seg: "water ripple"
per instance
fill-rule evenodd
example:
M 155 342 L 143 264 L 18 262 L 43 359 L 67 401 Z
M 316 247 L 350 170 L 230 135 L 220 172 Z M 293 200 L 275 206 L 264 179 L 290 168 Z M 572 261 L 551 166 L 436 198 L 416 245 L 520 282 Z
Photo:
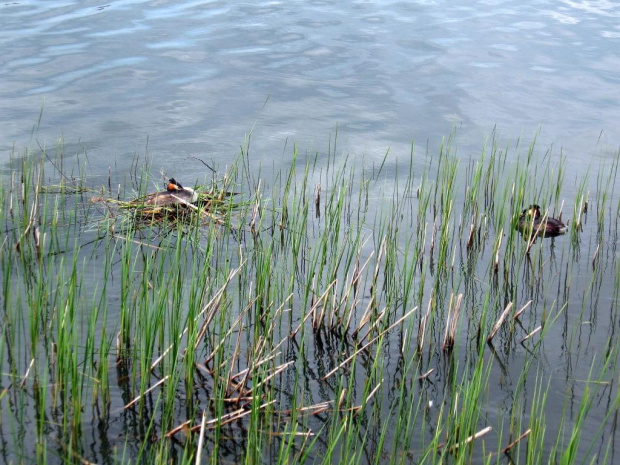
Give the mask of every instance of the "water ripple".
M 209 138 L 201 139 L 205 126 L 236 150 L 239 139 L 254 123 L 257 114 L 266 114 L 260 121 L 266 132 L 296 134 L 302 141 L 330 131 L 336 123 L 362 139 L 408 145 L 411 139 L 449 133 L 455 120 L 478 134 L 498 123 L 520 132 L 547 122 L 557 134 L 578 134 L 579 128 L 619 121 L 616 49 L 620 38 L 619 11 L 613 1 L 492 0 L 458 1 L 446 9 L 442 2 L 363 1 L 345 2 L 304 0 L 241 2 L 186 0 L 127 0 L 112 2 L 64 0 L 0 5 L 1 78 L 0 105 L 11 110 L 0 116 L 12 139 L 28 138 L 29 114 L 38 111 L 42 97 L 60 105 L 53 124 L 86 133 L 98 131 L 101 121 L 121 121 L 138 133 L 157 133 L 161 145 L 171 152 L 188 141 L 218 145 Z M 188 102 L 181 112 L 167 102 Z M 97 114 L 96 125 L 81 113 Z M 587 142 L 570 140 L 575 148 Z

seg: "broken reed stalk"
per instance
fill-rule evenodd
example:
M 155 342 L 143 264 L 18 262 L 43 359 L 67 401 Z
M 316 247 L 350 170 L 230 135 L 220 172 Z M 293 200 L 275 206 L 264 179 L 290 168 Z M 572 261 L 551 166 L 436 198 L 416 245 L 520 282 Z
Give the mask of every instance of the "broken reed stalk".
M 165 434 L 164 437 L 169 438 L 173 436 L 180 431 L 183 430 L 189 426 L 192 422 L 192 420 L 189 420 L 182 423 Z
M 203 410 L 200 432 L 199 436 L 199 440 L 197 448 L 196 459 L 196 465 L 200 465 L 201 463 L 201 456 L 203 447 L 204 435 L 206 423 L 206 410 Z
M 496 334 L 507 317 L 509 313 L 513 306 L 513 302 L 510 302 L 506 307 L 493 327 L 490 334 L 487 339 L 487 343 L 491 343 Z
M 291 332 L 289 336 L 291 339 L 295 337 L 303 325 L 308 319 L 314 315 L 318 306 L 323 299 L 325 299 L 327 294 L 331 288 L 335 283 L 335 281 L 332 281 L 324 292 L 319 299 L 314 302 L 310 310 L 303 319 L 297 328 Z M 313 326 L 314 328 L 314 321 Z
M 452 349 L 455 343 L 456 332 L 458 328 L 458 324 L 460 312 L 464 295 L 460 293 L 455 300 L 454 295 L 451 294 L 448 312 L 448 318 L 446 323 L 446 327 L 444 335 L 444 341 L 442 347 L 445 352 Z
M 263 364 L 268 362 L 274 359 L 278 354 L 269 354 L 269 355 L 262 359 L 258 360 L 254 366 L 254 368 L 256 368 Z M 251 370 L 251 366 L 250 368 L 246 368 L 242 370 L 231 376 L 231 379 L 236 379 L 243 376 L 245 378 L 247 377 L 247 373 Z
M 266 384 L 267 384 L 268 381 L 274 377 L 279 374 L 295 362 L 294 360 L 287 362 L 279 366 L 274 369 L 273 373 L 272 373 L 262 380 L 255 386 L 251 389 L 249 391 L 250 393 L 256 390 Z
M 336 277 L 329 285 L 327 290 L 323 293 L 321 297 L 316 303 L 322 303 L 321 311 L 317 314 L 316 310 L 314 313 L 314 317 L 312 322 L 312 326 L 315 331 L 318 331 L 324 324 L 326 309 L 329 296 L 328 293 L 333 287 L 337 286 L 338 280 Z
M 170 375 L 166 375 L 166 376 L 149 388 L 145 390 L 142 394 L 139 395 L 126 405 L 125 404 L 124 409 L 126 409 L 130 407 L 140 400 L 141 398 L 150 392 L 170 378 Z
M 28 368 L 22 379 L 22 380 L 20 384 L 20 388 L 23 388 L 27 380 L 31 369 L 34 364 L 35 360 L 36 359 L 32 358 Z
M 230 397 L 236 390 L 240 393 L 233 402 L 236 403 L 240 403 L 243 397 L 251 395 L 252 389 L 248 388 L 243 391 L 243 387 L 246 386 L 253 370 L 270 361 L 276 358 L 281 353 L 271 353 L 269 355 L 253 364 L 230 378 L 230 380 L 238 378 L 240 376 L 244 376 L 234 387 L 230 394 Z M 258 384 L 264 384 L 266 381 L 282 371 L 293 361 L 275 368 L 276 372 L 264 379 L 262 383 Z
M 230 387 L 232 383 L 232 377 L 234 368 L 236 364 L 235 361 L 238 360 L 241 347 L 241 337 L 243 333 L 244 325 L 242 320 L 237 336 L 234 350 L 230 358 L 230 365 L 226 381 L 226 385 L 224 391 L 227 395 L 230 391 Z
M 434 297 L 433 296 L 433 291 L 431 291 L 431 295 L 429 299 L 427 310 L 424 316 L 420 320 L 418 331 L 417 340 L 417 349 L 419 353 L 422 353 L 425 341 L 426 329 L 430 315 Z
M 222 426 L 231 422 L 236 421 L 252 413 L 252 410 L 248 410 L 244 408 L 242 408 L 235 411 L 217 418 L 208 421 L 205 425 L 210 428 L 215 428 L 217 425 Z M 273 400 L 259 406 L 257 410 L 263 410 L 267 407 L 274 404 L 277 400 Z M 192 428 L 191 427 L 191 431 L 197 431 L 201 426 L 196 426 Z
M 278 411 L 277 413 L 282 415 L 286 415 L 290 416 L 294 411 L 298 415 L 308 413 L 311 415 L 316 415 L 325 411 L 329 409 L 329 405 L 333 403 L 333 399 L 329 401 L 326 401 L 316 404 L 305 407 L 301 407 L 297 409 L 291 409 Z
M 593 270 L 596 270 L 596 261 L 598 256 L 600 245 L 600 243 L 598 243 L 596 247 L 595 252 L 593 256 L 592 262 L 592 266 Z
M 502 451 L 505 454 L 522 440 L 528 436 L 531 432 L 531 429 L 528 429 L 514 441 L 504 448 Z
M 372 316 L 372 311 L 375 307 L 377 302 L 373 291 L 376 287 L 377 280 L 379 274 L 381 261 L 386 249 L 386 236 L 382 240 L 377 257 L 376 264 L 372 279 L 371 286 L 370 294 L 372 296 L 362 317 L 356 329 L 353 334 L 355 338 L 360 331 L 361 331 L 362 327 L 366 325 Z
M 494 265 L 494 272 L 497 273 L 499 268 L 499 254 L 501 247 L 503 235 L 503 227 L 500 231 L 499 235 L 499 239 L 496 250 L 495 254 Z
M 530 300 L 518 311 L 517 311 L 513 317 L 513 320 L 515 320 L 531 305 L 533 301 L 531 300 Z
M 198 335 L 195 350 L 197 347 L 198 341 L 201 341 L 205 332 L 216 313 L 215 309 L 219 308 L 219 303 L 225 290 L 230 282 L 234 277 L 242 268 L 247 260 L 245 258 L 241 263 L 239 267 L 231 271 L 227 279 L 213 297 L 194 318 L 194 322 L 198 322 L 199 318 L 213 306 L 213 311 L 208 313 L 202 325 Z M 174 346 L 172 343 L 150 366 L 151 371 L 164 359 L 167 354 Z M 188 326 L 186 326 L 183 331 L 179 334 L 178 338 L 180 341 L 188 331 Z
M 384 379 L 382 379 L 368 395 L 366 399 L 366 402 L 368 402 L 374 395 L 383 383 L 384 381 Z
M 492 427 L 488 426 L 471 436 L 467 438 L 463 441 L 459 443 L 452 446 L 448 451 L 452 452 L 460 447 L 462 447 L 483 436 L 490 432 L 492 429 Z
M 417 378 L 419 380 L 423 380 L 427 378 L 436 370 L 433 368 L 432 368 Z
M 373 274 L 371 288 L 371 294 L 373 289 L 376 289 L 376 285 L 378 277 L 380 270 L 381 263 L 387 247 L 387 238 L 385 235 L 382 239 L 379 249 L 379 253 L 378 254 L 374 272 Z
M 357 307 L 360 301 L 357 297 L 358 295 L 358 282 L 362 273 L 368 264 L 374 253 L 374 249 L 368 258 L 361 268 L 359 268 L 359 261 L 357 261 L 352 275 L 351 281 L 347 290 L 344 294 L 339 305 L 341 308 L 349 298 L 352 290 L 353 292 L 353 301 L 346 311 L 346 321 L 344 328 L 347 332 L 350 327 L 352 318 L 355 312 L 354 311 Z M 358 250 L 358 258 L 360 252 Z M 354 332 L 355 337 L 356 332 Z
M 242 320 L 245 314 L 246 313 L 241 313 L 234 322 L 229 329 L 220 340 L 220 342 L 215 346 L 210 354 L 206 357 L 204 361 L 205 365 L 211 361 L 215 356 L 220 347 L 225 343 L 230 335 L 235 329 Z M 201 337 L 197 339 L 201 341 Z
M 358 354 L 363 351 L 380 338 L 399 324 L 416 310 L 418 306 L 416 306 L 400 318 L 394 323 L 382 332 L 377 336 L 363 346 L 342 362 L 336 367 L 320 379 L 325 380 L 331 376 L 335 373 L 341 368 L 347 364 Z
M 522 343 L 529 339 L 530 338 L 542 329 L 542 326 L 538 326 L 538 327 L 527 335 L 522 339 L 521 339 L 520 343 Z
M 360 342 L 368 338 L 372 332 L 374 328 L 376 328 L 381 322 L 383 318 L 386 313 L 387 308 L 385 306 L 376 316 L 374 323 L 372 323 L 368 329 L 368 330 L 364 336 L 360 338 Z

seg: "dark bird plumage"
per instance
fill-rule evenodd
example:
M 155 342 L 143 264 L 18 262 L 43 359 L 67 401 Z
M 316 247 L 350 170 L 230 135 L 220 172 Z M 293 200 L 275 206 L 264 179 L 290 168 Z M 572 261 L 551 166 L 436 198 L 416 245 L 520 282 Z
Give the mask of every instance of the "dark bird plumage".
M 524 234 L 532 236 L 536 236 L 540 235 L 544 237 L 553 237 L 565 234 L 568 228 L 561 220 L 549 217 L 542 217 L 539 205 L 531 205 L 526 209 L 524 209 L 518 220 L 517 226 L 517 230 Z

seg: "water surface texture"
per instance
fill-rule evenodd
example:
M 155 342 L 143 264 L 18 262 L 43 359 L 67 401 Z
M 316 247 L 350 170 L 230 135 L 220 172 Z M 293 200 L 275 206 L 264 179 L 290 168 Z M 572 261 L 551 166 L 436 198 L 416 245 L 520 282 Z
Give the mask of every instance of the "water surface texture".
M 462 405 L 480 407 L 470 416 L 493 430 L 486 442 L 477 442 L 469 459 L 512 463 L 499 451 L 541 418 L 549 434 L 532 431 L 532 445 L 520 444 L 520 459 L 533 449 L 541 460 L 562 461 L 550 451 L 571 449 L 572 427 L 579 431 L 574 460 L 617 463 L 618 372 L 619 217 L 617 178 L 620 137 L 620 9 L 613 1 L 288 1 L 284 2 L 118 1 L 107 3 L 67 1 L 8 1 L 0 4 L 0 136 L 1 195 L 0 279 L 3 284 L 0 359 L 1 455 L 6 463 L 48 457 L 51 464 L 70 459 L 114 464 L 158 455 L 155 445 L 170 446 L 169 463 L 195 448 L 180 438 L 218 398 L 219 372 L 202 360 L 226 332 L 239 373 L 263 332 L 262 317 L 278 312 L 269 343 L 286 340 L 278 354 L 259 355 L 287 369 L 271 389 L 283 419 L 299 406 L 333 406 L 298 423 L 319 437 L 307 460 L 331 462 L 348 453 L 347 444 L 338 442 L 339 427 L 352 439 L 350 423 L 359 429 L 364 451 L 350 463 L 375 463 L 393 450 L 391 461 L 424 461 L 425 451 L 466 445 L 457 426 L 448 444 L 428 444 L 451 414 L 458 420 Z M 224 198 L 240 199 L 227 220 L 211 221 L 191 239 L 176 230 L 132 240 L 115 197 L 127 198 L 158 183 L 160 170 L 190 186 L 212 174 L 195 156 L 213 165 L 222 179 L 251 132 L 251 147 Z M 172 339 L 176 348 L 185 314 L 229 285 L 221 304 L 229 312 L 197 339 L 196 372 L 188 361 L 190 380 L 172 379 L 163 408 L 157 393 L 141 400 L 138 416 L 130 401 L 182 357 L 169 352 L 156 369 L 148 367 Z M 203 446 L 214 459 L 252 462 L 245 450 L 254 451 L 265 464 L 303 457 L 310 439 L 288 439 L 288 420 L 252 429 L 246 417 Z M 542 199 L 544 212 L 570 221 L 570 234 L 531 246 L 515 233 L 514 213 Z M 416 307 L 418 312 L 337 377 L 325 376 L 356 348 L 352 331 L 358 323 L 367 337 Z M 304 317 L 323 297 L 337 309 L 354 300 L 348 319 L 326 318 L 334 327 L 313 332 Z M 441 349 L 447 316 L 459 294 L 466 295 L 454 351 Z M 503 326 L 493 345 L 484 345 L 485 332 L 511 304 L 525 313 Z M 55 147 L 62 137 L 58 158 L 49 153 L 44 180 L 22 154 Z M 69 193 L 56 185 L 73 179 L 73 173 L 58 173 L 63 162 L 83 169 L 85 186 Z M 64 363 L 72 368 L 85 400 L 66 392 Z M 359 405 L 376 385 L 377 393 L 359 418 L 338 405 Z M 73 319 L 63 317 L 62 298 L 76 288 Z M 143 154 L 151 156 L 151 178 L 140 185 Z M 415 428 L 402 424 L 407 412 L 420 412 Z M 126 312 L 138 328 L 121 336 Z M 289 171 L 294 145 L 300 150 L 295 171 Z M 360 308 L 378 319 L 378 325 L 365 323 Z M 483 391 L 459 389 L 474 379 Z M 441 137 L 452 134 L 448 148 L 440 153 Z M 308 326 L 295 341 L 291 327 Z M 41 182 L 48 191 L 22 188 Z M 226 278 L 238 266 L 239 277 Z M 533 155 L 526 148 L 536 138 Z
M 523 135 L 530 139 L 540 125 L 540 142 L 562 147 L 568 157 L 581 163 L 618 145 L 620 44 L 620 12 L 611 1 L 576 1 L 372 2 L 289 1 L 285 2 L 121 1 L 108 3 L 67 1 L 39 2 L 6 2 L 0 6 L 0 80 L 0 97 L 2 133 L 0 160 L 8 160 L 11 144 L 28 145 L 43 102 L 45 109 L 37 141 L 49 144 L 62 134 L 68 143 L 79 142 L 93 155 L 91 162 L 107 167 L 111 158 L 120 159 L 145 147 L 147 138 L 156 166 L 169 170 L 190 153 L 221 162 L 237 152 L 244 136 L 253 129 L 254 158 L 269 162 L 281 156 L 286 140 L 295 141 L 303 150 L 325 149 L 329 133 L 338 126 L 352 155 L 381 158 L 389 147 L 394 158 L 408 153 L 412 139 L 422 148 L 458 127 L 460 149 L 475 152 L 495 125 L 509 141 Z

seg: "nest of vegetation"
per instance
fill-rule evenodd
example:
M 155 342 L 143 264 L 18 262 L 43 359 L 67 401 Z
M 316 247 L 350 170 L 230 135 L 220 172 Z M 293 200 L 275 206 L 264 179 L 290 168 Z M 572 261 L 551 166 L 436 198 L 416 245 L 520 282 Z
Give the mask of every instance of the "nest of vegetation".
M 225 224 L 230 221 L 232 213 L 240 209 L 245 204 L 238 200 L 239 193 L 232 190 L 224 179 L 222 182 L 215 181 L 209 186 L 195 186 L 196 199 L 191 202 L 180 200 L 179 202 L 159 204 L 148 203 L 153 195 L 162 194 L 166 191 L 148 194 L 127 200 L 121 199 L 120 188 L 115 196 L 109 188 L 94 189 L 85 187 L 79 182 L 69 182 L 56 185 L 40 185 L 38 190 L 41 194 L 90 195 L 88 199 L 90 204 L 104 207 L 104 216 L 126 226 L 130 224 L 135 228 L 150 227 L 159 225 L 163 227 L 171 227 L 178 224 L 185 225 L 206 225 L 210 223 Z

